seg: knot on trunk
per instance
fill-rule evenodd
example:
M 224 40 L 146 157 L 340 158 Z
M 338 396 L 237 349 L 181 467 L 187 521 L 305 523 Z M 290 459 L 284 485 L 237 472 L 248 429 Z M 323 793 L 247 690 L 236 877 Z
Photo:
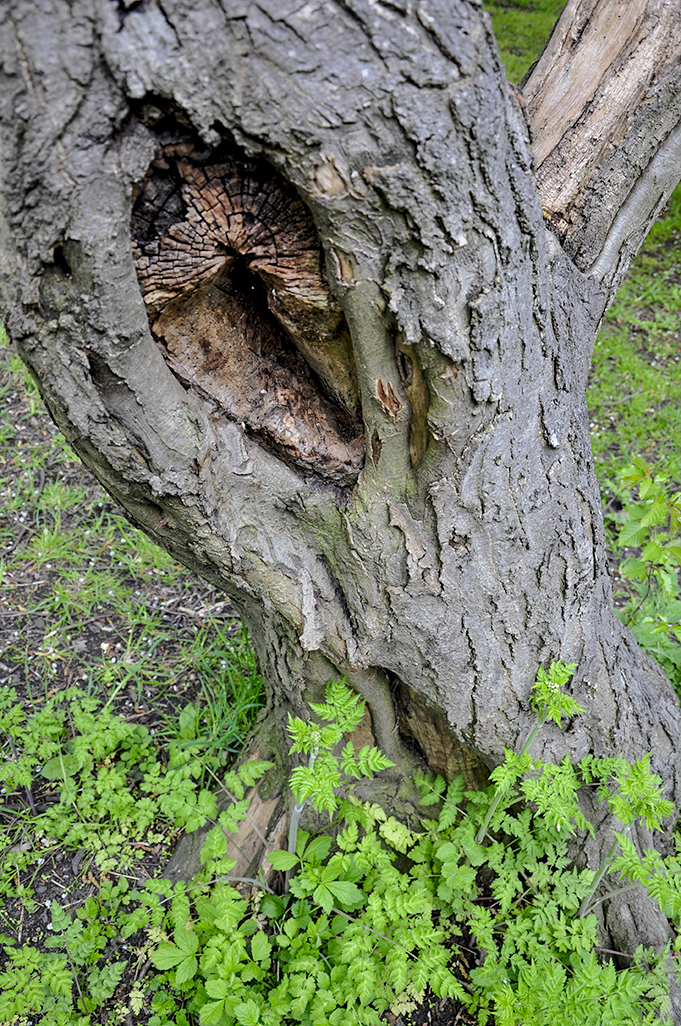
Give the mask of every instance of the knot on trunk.
M 132 224 L 133 256 L 153 332 L 175 373 L 185 385 L 215 400 L 223 413 L 251 429 L 281 456 L 342 484 L 354 481 L 364 460 L 364 436 L 352 347 L 344 316 L 325 279 L 322 253 L 311 215 L 298 196 L 269 167 L 237 158 L 199 152 L 186 142 L 162 148 L 133 198 Z

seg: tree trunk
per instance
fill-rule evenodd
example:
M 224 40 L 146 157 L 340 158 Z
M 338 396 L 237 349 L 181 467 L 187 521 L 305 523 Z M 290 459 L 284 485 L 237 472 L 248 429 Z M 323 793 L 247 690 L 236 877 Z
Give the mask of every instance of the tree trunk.
M 572 690 L 588 711 L 563 732 L 546 729 L 536 744 L 546 757 L 652 753 L 652 763 L 677 807 L 680 801 L 679 702 L 659 667 L 637 647 L 615 616 L 607 572 L 601 506 L 591 452 L 585 392 L 594 333 L 635 251 L 681 175 L 681 6 L 677 0 L 571 0 L 521 95 L 506 84 L 488 19 L 477 0 L 359 0 L 241 3 L 236 0 L 13 0 L 0 11 L 3 122 L 0 293 L 8 330 L 69 442 L 136 523 L 183 562 L 228 592 L 249 628 L 268 687 L 268 710 L 259 741 L 285 768 L 284 713 L 302 713 L 329 677 L 343 675 L 368 700 L 372 733 L 404 779 L 421 759 L 434 771 L 478 782 L 529 730 L 528 694 L 539 666 L 557 658 L 579 663 Z M 620 945 L 662 941 L 668 927 L 641 900 L 630 898 L 608 926 Z

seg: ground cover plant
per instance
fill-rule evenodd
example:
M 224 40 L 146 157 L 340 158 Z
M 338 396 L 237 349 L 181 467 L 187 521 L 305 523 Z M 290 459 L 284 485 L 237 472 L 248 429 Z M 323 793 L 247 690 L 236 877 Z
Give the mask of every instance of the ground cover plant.
M 612 306 L 595 346 L 588 399 L 591 414 L 592 442 L 602 494 L 610 548 L 615 602 L 622 618 L 642 646 L 658 660 L 677 689 L 681 690 L 681 666 L 679 580 L 679 523 L 677 511 L 681 479 L 681 267 L 678 256 L 681 233 L 681 188 L 675 189 L 664 215 L 654 226 Z
M 0 617 L 3 757 L 10 767 L 2 809 L 3 872 L 0 878 L 0 930 L 4 944 L 4 1014 L 9 1022 L 200 1022 L 227 1021 L 230 1000 L 236 1022 L 258 1021 L 272 967 L 293 981 L 270 1017 L 315 1015 L 352 1021 L 327 968 L 318 968 L 312 995 L 309 968 L 342 944 L 352 961 L 341 962 L 357 987 L 344 995 L 368 1022 L 372 1006 L 361 998 L 373 990 L 396 1010 L 383 1012 L 386 1021 L 483 1021 L 559 1023 L 555 996 L 582 987 L 602 1017 L 602 994 L 612 999 L 611 1020 L 648 1021 L 663 982 L 651 955 L 625 976 L 594 954 L 589 916 L 569 929 L 587 881 L 564 882 L 556 823 L 528 828 L 520 809 L 502 800 L 494 815 L 507 817 L 502 831 L 470 850 L 495 872 L 478 891 L 478 927 L 446 935 L 445 908 L 470 899 L 479 866 L 452 853 L 469 827 L 456 784 L 423 780 L 424 796 L 443 802 L 422 839 L 381 817 L 380 810 L 349 806 L 342 847 L 332 855 L 326 838 L 298 836 L 288 898 L 260 886 L 249 900 L 210 880 L 230 872 L 222 847 L 228 815 L 210 839 L 203 872 L 191 890 L 162 883 L 163 861 L 180 832 L 214 811 L 207 785 L 230 766 L 258 703 L 259 685 L 249 648 L 224 596 L 200 584 L 132 527 L 89 478 L 48 419 L 14 356 L 3 351 L 2 488 Z M 649 582 L 648 598 L 635 615 L 657 618 L 638 634 L 672 677 L 677 669 L 677 616 L 654 568 L 669 569 L 642 553 L 659 523 L 641 524 L 655 495 L 640 496 L 640 481 L 656 479 L 669 505 L 680 485 L 678 308 L 681 281 L 676 258 L 681 221 L 681 194 L 677 189 L 667 214 L 654 229 L 614 305 L 596 348 L 590 394 L 594 447 L 611 529 L 612 563 L 623 617 L 628 619 Z M 370 923 L 352 927 L 354 887 L 377 890 L 376 880 L 404 863 L 407 853 L 423 857 L 418 872 L 380 893 Z M 521 29 L 502 54 L 510 78 L 518 82 L 546 33 L 543 27 L 532 43 Z M 498 34 L 528 12 L 549 20 L 562 4 L 490 4 Z M 232 937 L 238 1000 L 205 954 L 229 943 Z M 660 866 L 636 864 L 624 838 L 621 869 L 659 883 Z M 654 467 L 636 482 L 620 475 L 639 453 Z M 408 953 L 394 942 L 416 919 L 422 929 Z M 556 947 L 558 937 L 585 957 L 577 971 Z M 440 991 L 429 1010 L 418 1004 L 424 977 Z M 364 851 L 363 875 L 332 875 Z M 490 794 L 465 812 L 481 829 Z M 649 533 L 637 540 L 619 532 L 636 519 Z M 644 561 L 646 578 L 627 577 L 626 560 Z M 526 859 L 534 858 L 541 885 L 520 875 Z M 230 781 L 236 794 L 255 777 L 253 767 Z M 465 1011 L 462 1002 L 476 980 L 479 1008 Z M 511 944 L 516 957 L 512 975 L 502 975 Z M 448 874 L 462 883 L 448 896 Z M 390 966 L 389 980 L 379 979 L 381 964 Z M 532 886 L 547 900 L 532 903 Z M 537 936 L 551 951 L 532 948 Z
M 132 988 L 128 1012 L 150 1007 L 150 1026 L 197 1022 L 211 1026 L 300 1023 L 363 1026 L 380 1023 L 383 1012 L 409 1012 L 427 991 L 474 1014 L 478 1023 L 571 1023 L 665 1022 L 666 954 L 637 949 L 631 967 L 618 973 L 596 957 L 596 893 L 604 874 L 618 870 L 624 879 L 643 884 L 675 921 L 681 913 L 678 861 L 650 853 L 641 858 L 627 838 L 627 829 L 639 816 L 652 828 L 672 812 L 644 758 L 632 766 L 622 759 L 583 758 L 576 767 L 532 759 L 530 744 L 548 718 L 559 723 L 583 711 L 562 689 L 576 667 L 557 663 L 539 674 L 531 698 L 538 724 L 518 754 L 509 751 L 486 791 L 463 794 L 463 780 L 420 779 L 423 806 L 438 806 L 438 815 L 407 827 L 373 804 L 335 796 L 339 783 L 371 775 L 390 763 L 377 750 L 345 740 L 362 718 L 365 704 L 341 682 L 329 683 L 325 702 L 311 706 L 320 723 L 290 722 L 293 749 L 309 757 L 290 778 L 297 799 L 336 816 L 336 851 L 327 832 L 313 836 L 296 825 L 287 848 L 268 855 L 272 867 L 287 876 L 278 892 L 260 878 L 247 899 L 232 886 L 226 837 L 248 813 L 244 792 L 270 765 L 250 760 L 224 777 L 235 803 L 218 817 L 209 797 L 194 804 L 172 798 L 171 814 L 216 821 L 203 843 L 202 868 L 189 886 L 160 880 L 132 889 L 122 874 L 115 885 L 108 879 L 73 917 L 53 901 L 47 951 L 7 946 L 7 969 L 0 977 L 0 1013 L 10 1019 L 38 1005 L 44 1024 L 86 1023 L 111 1000 L 126 969 L 125 940 L 137 937 L 135 953 L 158 971 Z M 622 828 L 600 873 L 577 868 L 569 853 L 569 838 L 592 828 L 576 801 L 580 787 L 595 785 Z M 478 950 L 464 978 L 455 954 L 464 938 Z M 139 763 L 149 771 L 144 750 Z

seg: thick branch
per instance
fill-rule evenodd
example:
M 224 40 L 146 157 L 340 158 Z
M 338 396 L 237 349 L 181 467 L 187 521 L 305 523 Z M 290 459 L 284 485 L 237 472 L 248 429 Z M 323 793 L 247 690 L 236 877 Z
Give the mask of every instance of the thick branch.
M 612 294 L 655 217 L 681 176 L 679 125 L 681 121 L 681 3 L 677 0 L 569 0 L 548 44 L 523 87 L 535 140 L 534 147 L 542 206 L 560 240 L 579 268 L 606 280 Z

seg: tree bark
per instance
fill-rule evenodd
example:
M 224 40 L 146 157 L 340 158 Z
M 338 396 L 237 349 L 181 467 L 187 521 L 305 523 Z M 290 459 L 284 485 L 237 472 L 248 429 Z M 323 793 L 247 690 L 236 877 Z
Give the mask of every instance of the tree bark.
M 420 758 L 434 770 L 478 782 L 530 729 L 528 695 L 539 665 L 558 658 L 579 663 L 572 690 L 588 711 L 562 732 L 546 729 L 537 745 L 546 757 L 652 753 L 652 763 L 677 807 L 680 801 L 679 701 L 658 666 L 638 648 L 613 613 L 600 500 L 592 462 L 585 391 L 594 335 L 627 265 L 681 174 L 681 6 L 676 0 L 571 0 L 519 100 L 505 81 L 488 17 L 476 0 L 331 0 L 295 5 L 282 0 L 118 0 L 13 0 L 0 11 L 3 128 L 0 215 L 0 295 L 8 330 L 66 438 L 135 522 L 188 566 L 229 593 L 250 630 L 268 688 L 268 714 L 259 740 L 285 771 L 284 712 L 302 713 L 330 676 L 343 675 L 368 700 L 373 735 L 405 779 Z M 620 944 L 663 940 L 667 923 L 634 897 L 609 927 Z M 246 229 L 250 217 L 276 240 Z M 406 812 L 407 790 L 393 799 Z M 299 227 L 286 235 L 289 213 Z

